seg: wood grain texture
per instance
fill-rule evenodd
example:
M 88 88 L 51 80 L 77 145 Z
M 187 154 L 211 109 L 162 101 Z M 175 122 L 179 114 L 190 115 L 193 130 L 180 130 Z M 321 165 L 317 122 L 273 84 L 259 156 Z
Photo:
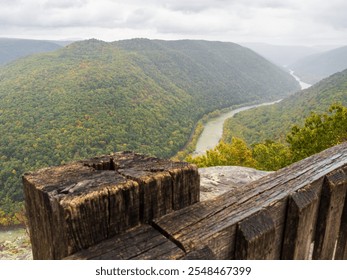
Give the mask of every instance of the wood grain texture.
M 146 156 L 129 152 L 123 152 L 72 163 L 67 165 L 43 169 L 37 172 L 25 174 L 23 180 L 26 205 L 29 221 L 34 259 L 60 259 L 112 237 L 140 224 L 148 223 L 153 219 L 196 202 L 199 198 L 199 175 L 196 167 L 187 163 L 170 161 Z
M 347 192 L 346 194 L 343 211 L 341 219 L 341 222 L 339 236 L 336 250 L 335 259 L 342 260 L 347 260 Z M 345 174 L 347 174 L 347 167 L 346 167 L 342 170 L 344 170 Z
M 312 259 L 321 259 L 330 260 L 334 258 L 335 247 L 339 234 L 346 193 L 347 181 L 347 176 L 342 168 L 334 171 L 326 175 L 323 185 L 316 230 L 315 238 L 315 242 Z
M 216 260 L 216 256 L 208 246 L 204 246 L 204 247 L 197 249 L 186 254 L 181 258 L 179 259 L 186 260 Z
M 299 190 L 289 197 L 286 222 L 281 259 L 292 260 L 296 260 L 309 259 L 310 255 L 310 248 L 314 235 L 314 231 L 316 224 L 321 187 L 321 184 L 316 184 L 312 185 L 309 185 Z
M 236 241 L 235 258 L 242 260 L 257 260 L 275 259 L 275 241 L 276 227 L 274 222 L 266 209 L 247 218 L 238 224 L 238 227 L 236 237 Z
M 67 260 L 111 260 L 148 259 L 178 259 L 184 257 L 185 253 L 173 243 L 149 225 L 141 225 L 114 237 L 108 239 L 88 248 L 78 252 L 65 258 Z
M 347 193 L 346 195 L 341 220 L 340 230 L 337 244 L 335 256 L 335 259 L 340 260 L 347 260 Z

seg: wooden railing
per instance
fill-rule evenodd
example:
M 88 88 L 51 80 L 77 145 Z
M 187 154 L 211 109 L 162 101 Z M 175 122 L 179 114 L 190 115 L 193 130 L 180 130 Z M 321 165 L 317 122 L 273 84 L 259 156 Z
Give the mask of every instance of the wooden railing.
M 199 202 L 199 176 L 196 167 L 183 163 L 178 163 L 146 157 L 130 153 L 121 153 L 58 167 L 45 169 L 35 173 L 26 174 L 23 178 L 27 210 L 34 258 L 41 259 L 246 259 L 347 259 L 347 142 L 270 174 L 254 182 L 240 187 L 211 200 Z

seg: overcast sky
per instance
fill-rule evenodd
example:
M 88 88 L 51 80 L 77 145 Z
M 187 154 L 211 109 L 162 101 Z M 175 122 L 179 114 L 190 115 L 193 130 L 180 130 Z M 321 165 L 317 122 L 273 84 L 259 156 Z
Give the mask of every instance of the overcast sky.
M 163 39 L 200 39 L 236 42 L 265 42 L 274 44 L 291 45 L 347 45 L 347 0 L 166 0 L 27 0 L 0 0 L 0 37 L 32 38 L 37 39 L 80 39 L 95 38 L 107 41 L 139 37 Z

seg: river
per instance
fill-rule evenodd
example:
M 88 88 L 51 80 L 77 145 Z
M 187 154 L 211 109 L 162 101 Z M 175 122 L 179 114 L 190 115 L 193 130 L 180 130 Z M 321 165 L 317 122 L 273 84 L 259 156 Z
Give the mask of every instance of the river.
M 279 102 L 282 100 L 277 100 L 277 101 L 242 107 L 238 108 L 239 109 L 234 109 L 228 112 L 224 113 L 217 117 L 212 119 L 205 124 L 204 129 L 199 138 L 197 142 L 196 147 L 194 153 L 196 155 L 204 154 L 208 150 L 214 148 L 219 142 L 222 136 L 223 131 L 223 127 L 225 120 L 232 117 L 236 114 L 243 111 L 262 106 L 271 105 Z
M 298 81 L 300 85 L 302 90 L 305 89 L 309 88 L 311 85 L 311 84 L 306 83 L 300 80 L 300 78 L 295 75 L 294 76 L 294 71 L 289 69 L 291 75 Z
M 208 150 L 214 148 L 219 142 L 222 136 L 223 130 L 223 124 L 227 119 L 232 117 L 239 112 L 248 110 L 257 107 L 271 105 L 279 102 L 282 100 L 277 100 L 277 101 L 249 106 L 241 107 L 237 109 L 231 110 L 228 112 L 224 113 L 218 117 L 212 119 L 205 124 L 203 131 L 198 139 L 196 147 L 193 155 L 199 155 L 203 154 Z M 299 82 L 301 89 L 306 89 L 312 85 L 302 82 L 298 77 L 294 75 L 294 71 L 290 70 L 290 74 Z

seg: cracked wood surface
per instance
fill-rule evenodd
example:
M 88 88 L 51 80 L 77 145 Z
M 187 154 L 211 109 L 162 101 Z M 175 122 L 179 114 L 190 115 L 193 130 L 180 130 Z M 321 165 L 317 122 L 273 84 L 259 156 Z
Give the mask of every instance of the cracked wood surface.
M 128 152 L 122 152 L 60 166 L 43 169 L 37 172 L 24 174 L 23 178 L 25 199 L 29 222 L 34 259 L 60 259 L 125 231 L 140 224 L 149 222 L 153 219 L 199 201 L 199 175 L 196 167 L 187 163 L 164 160 Z

